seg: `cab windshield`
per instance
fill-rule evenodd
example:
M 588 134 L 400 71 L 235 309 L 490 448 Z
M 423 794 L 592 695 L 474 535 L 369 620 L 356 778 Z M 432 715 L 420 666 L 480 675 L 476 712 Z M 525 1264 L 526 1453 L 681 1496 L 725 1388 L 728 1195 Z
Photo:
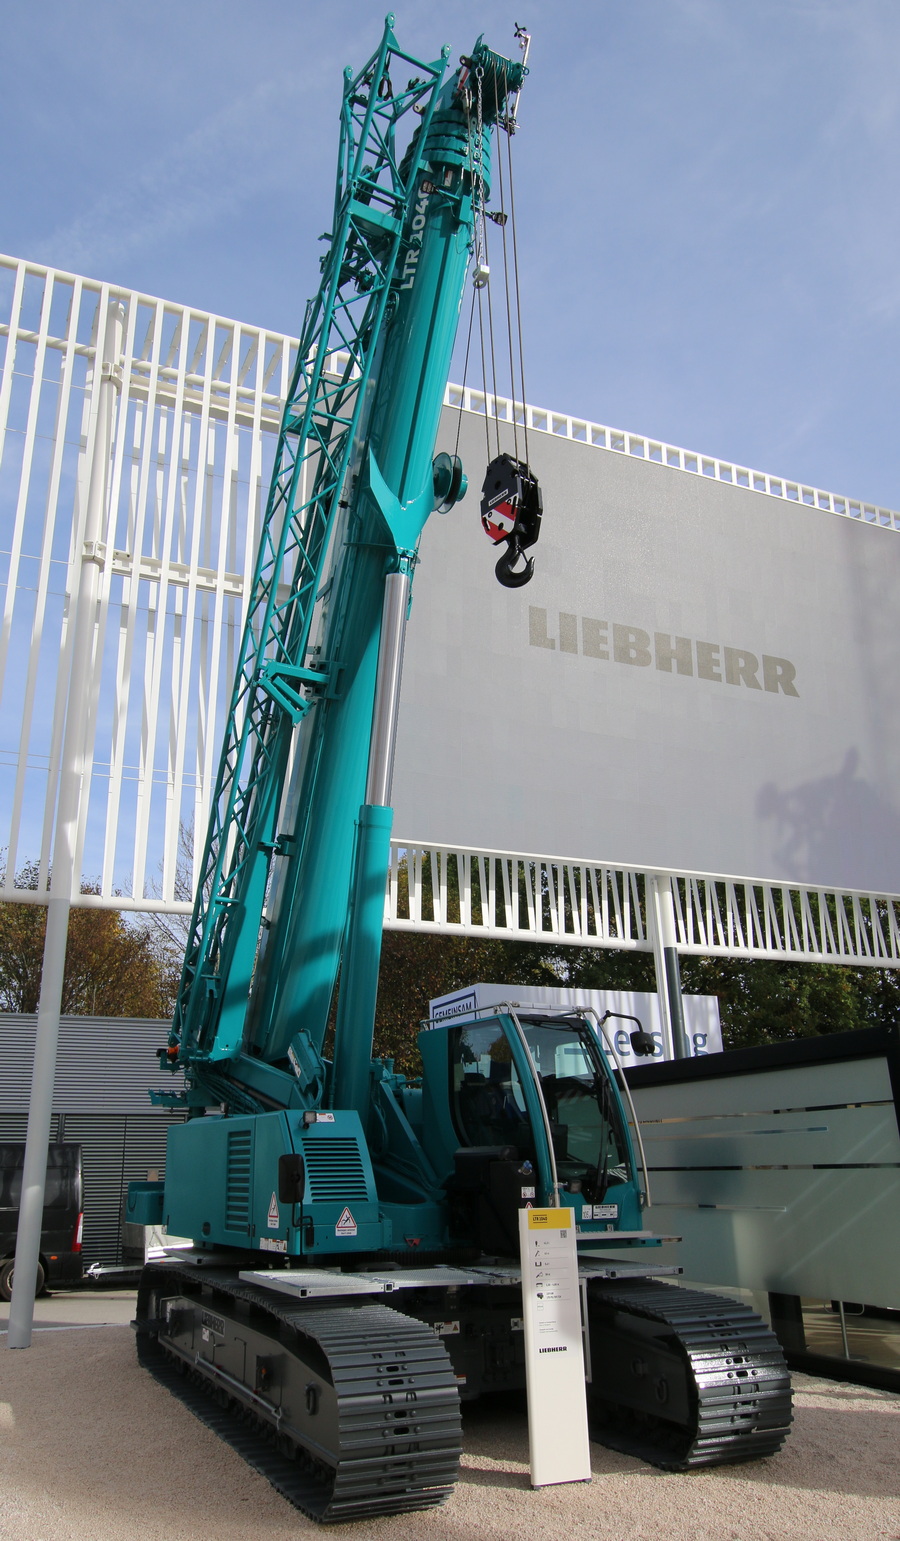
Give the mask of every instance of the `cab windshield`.
M 572 1192 L 581 1191 L 588 1202 L 603 1203 L 609 1190 L 629 1180 L 628 1149 L 619 1112 L 594 1034 L 582 1019 L 519 1019 L 535 1065 L 549 1118 L 560 1185 Z M 522 1160 L 536 1161 L 536 1149 L 525 1098 L 509 1042 L 497 1020 L 458 1026 L 451 1035 L 451 1107 L 462 1145 L 512 1145 Z

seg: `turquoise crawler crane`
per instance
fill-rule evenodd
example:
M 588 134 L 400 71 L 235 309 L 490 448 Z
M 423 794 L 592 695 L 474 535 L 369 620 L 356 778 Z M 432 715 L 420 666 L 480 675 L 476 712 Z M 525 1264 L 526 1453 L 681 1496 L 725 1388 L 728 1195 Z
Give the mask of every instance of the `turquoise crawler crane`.
M 136 1322 L 140 1359 L 315 1520 L 334 1523 L 433 1507 L 453 1489 L 460 1451 L 460 1400 L 525 1385 L 517 1216 L 522 1206 L 569 1206 L 577 1229 L 587 1313 L 592 1414 L 602 1437 L 675 1469 L 766 1454 L 780 1447 L 790 1419 L 790 1393 L 780 1349 L 763 1323 L 742 1305 L 659 1282 L 658 1239 L 642 1227 L 647 1178 L 636 1159 L 622 1095 L 627 1089 L 604 1047 L 602 1026 L 585 1016 L 503 1010 L 421 1032 L 423 1078 L 411 1082 L 371 1055 L 391 827 L 390 788 L 405 628 L 421 532 L 430 515 L 461 500 L 467 481 L 456 457 L 434 449 L 466 278 L 489 290 L 485 220 L 503 227 L 508 211 L 490 208 L 494 156 L 513 133 L 527 58 L 504 59 L 480 41 L 451 73 L 448 48 L 432 63 L 412 58 L 398 46 L 389 16 L 379 49 L 358 74 L 345 73 L 336 197 L 318 294 L 308 307 L 277 449 L 174 1020 L 160 1063 L 184 1074 L 184 1091 L 157 1092 L 156 1101 L 187 1113 L 169 1132 L 165 1182 L 132 1185 L 128 1217 L 192 1240 L 192 1247 L 144 1269 Z M 481 515 L 501 553 L 496 575 L 511 588 L 529 580 L 541 514 L 539 485 L 528 462 L 506 453 L 487 468 Z M 324 1051 L 336 995 L 333 1055 Z

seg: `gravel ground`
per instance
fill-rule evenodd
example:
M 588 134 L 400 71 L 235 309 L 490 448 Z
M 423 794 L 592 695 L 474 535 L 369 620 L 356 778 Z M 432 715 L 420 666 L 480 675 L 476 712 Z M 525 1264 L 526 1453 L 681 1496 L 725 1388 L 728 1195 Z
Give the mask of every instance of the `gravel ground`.
M 794 1431 L 782 1453 L 764 1462 L 681 1475 L 662 1474 L 636 1460 L 593 1446 L 593 1482 L 531 1491 L 528 1476 L 527 1424 L 522 1404 L 512 1400 L 467 1411 L 461 1481 L 446 1506 L 430 1514 L 330 1528 L 326 1535 L 383 1541 L 441 1541 L 611 1538 L 622 1541 L 795 1541 L 900 1541 L 900 1396 L 797 1375 Z M 290 1507 L 274 1490 L 136 1365 L 131 1331 L 123 1325 L 63 1327 L 84 1311 L 55 1311 L 56 1324 L 36 1332 L 31 1350 L 10 1352 L 0 1337 L 0 1538 L 4 1541 L 295 1541 L 298 1535 L 324 1534 Z

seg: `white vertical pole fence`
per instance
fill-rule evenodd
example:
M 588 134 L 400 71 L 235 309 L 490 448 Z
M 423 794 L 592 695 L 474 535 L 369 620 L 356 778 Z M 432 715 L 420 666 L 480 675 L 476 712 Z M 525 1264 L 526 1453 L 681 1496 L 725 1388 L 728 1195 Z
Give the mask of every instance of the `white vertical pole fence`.
M 49 904 L 44 973 L 10 1347 L 29 1340 L 63 967 L 70 905 L 184 913 L 181 829 L 205 825 L 271 459 L 296 346 L 292 338 L 0 255 L 0 574 L 7 582 L 0 631 L 0 849 L 5 848 L 0 901 Z M 650 872 L 603 863 L 602 855 L 455 850 L 399 838 L 386 895 L 386 927 L 653 952 L 666 1037 L 679 1039 L 678 955 L 749 956 L 900 968 L 900 897 L 696 873 Z M 703 475 L 900 533 L 900 514 L 587 422 L 499 400 L 500 416 L 597 449 L 654 460 L 671 475 Z M 483 394 L 449 385 L 446 403 L 483 416 L 489 404 Z M 17 887 L 17 860 L 30 864 L 39 853 L 35 887 Z
M 671 1058 L 688 1057 L 680 985 L 674 904 L 670 877 L 662 873 L 647 874 L 646 887 L 646 902 L 648 930 L 652 939 L 658 1000 L 667 1056 Z
M 35 1050 L 7 1346 L 11 1349 L 30 1347 L 43 1212 L 45 1180 L 71 897 L 80 885 L 76 863 L 85 764 L 92 752 L 88 740 L 93 714 L 85 711 L 85 698 L 90 696 L 96 667 L 95 648 L 102 569 L 105 564 L 108 474 L 117 393 L 121 385 L 120 355 L 125 309 L 103 294 L 98 315 L 100 379 L 95 384 L 96 417 L 89 454 L 89 479 L 81 546 L 73 555 L 77 573 L 64 732 Z

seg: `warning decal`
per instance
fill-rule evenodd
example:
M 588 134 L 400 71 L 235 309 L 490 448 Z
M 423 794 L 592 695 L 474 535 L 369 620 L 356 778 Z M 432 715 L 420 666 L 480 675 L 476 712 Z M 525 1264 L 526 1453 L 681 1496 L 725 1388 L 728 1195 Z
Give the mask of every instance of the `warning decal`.
M 280 1224 L 280 1216 L 275 1192 L 273 1191 L 268 1211 L 267 1220 L 268 1229 L 278 1229 Z
M 349 1209 L 345 1207 L 335 1226 L 335 1236 L 356 1237 L 357 1233 L 357 1225 Z

